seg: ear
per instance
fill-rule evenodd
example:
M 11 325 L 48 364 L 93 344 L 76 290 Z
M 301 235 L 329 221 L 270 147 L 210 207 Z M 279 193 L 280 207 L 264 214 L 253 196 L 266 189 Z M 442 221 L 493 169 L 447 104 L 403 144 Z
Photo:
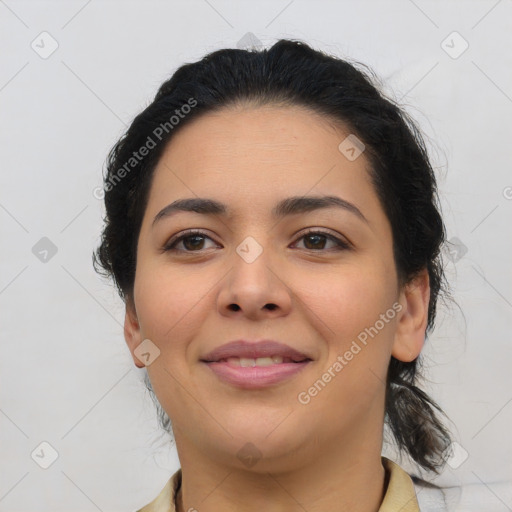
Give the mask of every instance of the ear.
M 406 284 L 401 292 L 399 301 L 402 306 L 402 309 L 397 321 L 397 326 L 392 351 L 392 355 L 397 359 L 404 362 L 408 362 L 412 361 L 418 357 L 424 345 L 426 328 L 428 317 L 428 310 L 430 295 L 430 288 L 428 270 L 425 268 L 409 283 Z
M 126 305 L 124 327 L 124 334 L 125 340 L 128 346 L 135 364 L 139 368 L 145 367 L 144 363 L 135 355 L 134 351 L 139 346 L 142 341 L 141 336 L 140 327 L 137 316 L 133 299 L 127 298 Z

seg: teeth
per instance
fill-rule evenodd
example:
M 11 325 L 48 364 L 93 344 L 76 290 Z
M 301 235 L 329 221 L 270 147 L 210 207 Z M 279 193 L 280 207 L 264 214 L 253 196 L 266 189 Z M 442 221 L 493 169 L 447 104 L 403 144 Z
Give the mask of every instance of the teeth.
M 275 364 L 280 364 L 284 362 L 291 362 L 290 358 L 284 358 L 280 356 L 274 356 L 270 357 L 250 358 L 245 358 L 231 357 L 226 359 L 227 362 L 231 364 L 236 366 L 247 367 L 253 367 L 258 366 L 262 367 L 269 366 Z

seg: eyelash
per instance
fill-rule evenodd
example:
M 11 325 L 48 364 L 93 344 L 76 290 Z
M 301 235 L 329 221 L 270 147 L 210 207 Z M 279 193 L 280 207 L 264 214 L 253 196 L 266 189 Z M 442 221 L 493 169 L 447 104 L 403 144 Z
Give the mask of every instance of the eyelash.
M 327 249 L 306 249 L 304 250 L 315 252 L 325 252 L 347 250 L 351 249 L 350 244 L 327 232 L 312 228 L 301 235 L 298 239 L 299 240 L 309 235 L 319 235 L 324 236 L 336 244 L 337 248 Z M 199 253 L 203 251 L 197 251 L 179 250 L 175 248 L 178 243 L 190 237 L 197 236 L 208 238 L 213 241 L 215 241 L 204 232 L 199 230 L 191 229 L 185 232 L 178 237 L 170 240 L 163 248 L 163 252 Z

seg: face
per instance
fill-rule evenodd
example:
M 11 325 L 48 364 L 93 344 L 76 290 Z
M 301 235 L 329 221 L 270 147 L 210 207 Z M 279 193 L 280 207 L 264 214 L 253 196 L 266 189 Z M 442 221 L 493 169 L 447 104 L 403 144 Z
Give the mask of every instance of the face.
M 354 152 L 341 152 L 339 146 L 351 132 L 306 109 L 286 107 L 252 107 L 248 105 L 202 116 L 176 132 L 156 167 L 139 237 L 133 305 L 127 307 L 125 336 L 136 366 L 143 367 L 137 349 L 143 340 L 150 340 L 148 373 L 157 398 L 171 419 L 180 457 L 206 457 L 241 467 L 237 453 L 250 442 L 263 458 L 255 468 L 287 467 L 300 461 L 304 463 L 335 447 L 360 447 L 371 438 L 378 446 L 383 425 L 385 380 L 391 355 L 408 362 L 419 356 L 424 338 L 428 300 L 428 279 L 413 287 L 399 289 L 393 256 L 391 227 L 371 183 L 365 153 L 354 159 Z M 252 385 L 224 380 L 202 359 L 211 351 L 231 341 L 241 339 L 250 341 L 275 340 L 309 356 L 310 361 L 280 380 Z M 167 205 L 184 198 L 207 198 L 225 205 L 224 214 L 177 210 L 158 215 Z M 346 206 L 332 203 L 310 209 L 299 207 L 274 217 L 274 207 L 287 198 L 338 197 Z

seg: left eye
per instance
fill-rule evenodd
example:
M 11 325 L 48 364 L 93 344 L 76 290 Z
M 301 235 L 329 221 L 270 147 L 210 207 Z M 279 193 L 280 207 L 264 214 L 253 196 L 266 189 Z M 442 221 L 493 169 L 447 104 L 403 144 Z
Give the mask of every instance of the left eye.
M 325 249 L 325 240 L 331 241 L 334 245 L 335 250 L 349 249 L 349 244 L 345 242 L 338 238 L 333 235 L 319 231 L 311 231 L 301 236 L 298 240 L 304 239 L 304 241 L 308 241 L 307 244 L 315 246 L 319 243 L 323 246 L 321 247 L 304 247 L 308 250 Z
M 164 251 L 199 252 L 203 248 L 205 239 L 213 241 L 211 238 L 201 231 L 190 231 L 170 241 L 164 248 Z M 338 250 L 349 249 L 349 244 L 331 234 L 320 231 L 311 231 L 299 237 L 298 240 L 304 239 L 305 243 L 305 249 L 316 251 L 325 249 L 326 240 L 334 243 L 334 250 Z M 179 244 L 183 244 L 185 250 L 176 248 Z

